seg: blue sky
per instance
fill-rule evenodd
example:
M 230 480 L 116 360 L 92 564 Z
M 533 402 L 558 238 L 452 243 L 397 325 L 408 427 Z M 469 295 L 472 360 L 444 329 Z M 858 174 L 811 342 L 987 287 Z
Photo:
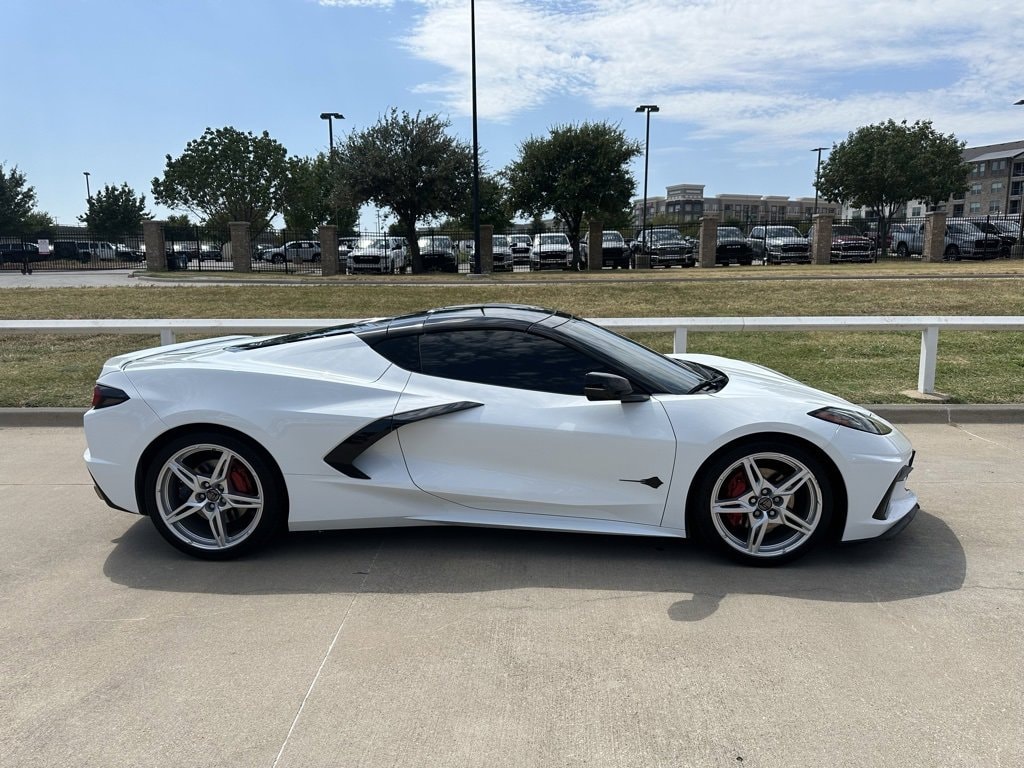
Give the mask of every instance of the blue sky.
M 959 0 L 839 2 L 731 0 L 476 0 L 480 142 L 486 167 L 496 171 L 515 158 L 522 139 L 545 135 L 552 125 L 589 120 L 612 120 L 642 142 L 645 120 L 633 108 L 644 102 L 661 106 L 651 123 L 649 195 L 662 194 L 669 183 L 704 183 L 706 192 L 812 196 L 815 156 L 809 149 L 842 140 L 856 127 L 888 119 L 931 119 L 937 129 L 975 145 L 1024 139 L 1024 108 L 1010 106 L 1024 95 L 1024 3 L 995 0 L 981 7 Z M 390 108 L 447 115 L 455 135 L 471 140 L 469 0 L 2 0 L 0 26 L 5 31 L 0 163 L 21 168 L 37 191 L 38 205 L 62 223 L 72 223 L 85 208 L 85 170 L 93 188 L 126 182 L 146 197 L 153 214 L 169 213 L 152 201 L 151 179 L 163 171 L 165 154 L 177 155 L 208 126 L 268 132 L 297 156 L 327 149 L 327 127 L 319 112 L 340 111 L 347 119 L 335 125 L 335 136 L 371 125 Z M 633 166 L 639 195 L 643 185 L 643 159 Z

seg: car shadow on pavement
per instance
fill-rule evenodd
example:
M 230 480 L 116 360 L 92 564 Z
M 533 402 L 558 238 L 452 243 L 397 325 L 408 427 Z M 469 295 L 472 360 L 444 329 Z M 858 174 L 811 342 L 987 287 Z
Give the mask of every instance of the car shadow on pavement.
M 953 531 L 939 518 L 923 512 L 895 539 L 825 547 L 787 566 L 760 569 L 735 564 L 687 540 L 451 527 L 401 528 L 290 534 L 282 543 L 247 558 L 224 562 L 204 562 L 176 552 L 160 538 L 148 520 L 138 520 L 119 538 L 105 563 L 104 574 L 114 582 L 135 589 L 190 593 L 239 594 L 395 594 L 466 593 L 529 588 L 626 592 L 679 596 L 667 610 L 671 620 L 693 622 L 709 617 L 729 595 L 763 595 L 841 603 L 882 603 L 956 591 L 965 583 L 966 554 Z

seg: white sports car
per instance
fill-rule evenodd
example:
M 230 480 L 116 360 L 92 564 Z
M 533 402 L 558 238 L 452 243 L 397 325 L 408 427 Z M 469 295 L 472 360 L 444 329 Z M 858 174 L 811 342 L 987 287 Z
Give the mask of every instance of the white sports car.
M 915 454 L 905 436 L 869 411 L 757 365 L 706 355 L 663 355 L 570 314 L 534 307 L 488 305 L 453 307 L 282 336 L 221 338 L 164 346 L 114 357 L 105 364 L 85 420 L 87 465 L 101 498 L 114 508 L 149 516 L 166 541 L 188 554 L 221 559 L 247 552 L 282 531 L 450 524 L 672 537 L 696 535 L 743 562 L 768 565 L 792 560 L 828 538 L 850 541 L 896 533 L 910 522 L 919 505 L 905 484 Z

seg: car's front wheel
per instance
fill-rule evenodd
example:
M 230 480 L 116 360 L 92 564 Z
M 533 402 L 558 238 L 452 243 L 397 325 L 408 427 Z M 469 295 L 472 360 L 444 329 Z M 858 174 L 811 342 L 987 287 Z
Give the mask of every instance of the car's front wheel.
M 285 517 L 286 497 L 279 471 L 263 453 L 239 438 L 214 432 L 201 432 L 179 436 L 161 447 L 150 463 L 145 475 L 143 489 L 143 506 L 159 533 L 176 548 L 193 556 L 206 559 L 227 559 L 241 555 L 264 543 L 280 529 Z
M 697 492 L 694 522 L 702 538 L 726 554 L 746 564 L 765 566 L 780 564 L 802 556 L 826 535 L 831 523 L 833 494 L 828 474 L 819 460 L 807 450 L 794 445 L 757 442 L 738 446 L 716 457 L 702 474 L 704 478 Z

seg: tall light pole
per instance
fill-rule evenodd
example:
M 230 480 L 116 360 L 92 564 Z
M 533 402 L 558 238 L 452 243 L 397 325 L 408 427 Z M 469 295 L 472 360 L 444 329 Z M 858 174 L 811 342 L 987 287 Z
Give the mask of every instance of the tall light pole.
M 1018 246 L 1024 246 L 1024 182 L 1021 182 L 1019 187 L 1020 197 L 1018 204 L 1019 229 L 1018 238 Z M 1013 103 L 1016 106 L 1024 106 L 1024 98 Z M 1010 186 L 1012 190 L 1013 164 L 1011 161 L 1011 169 Z
M 649 152 L 650 116 L 652 112 L 660 112 L 658 105 L 649 104 L 636 106 L 635 113 L 646 112 L 645 155 L 644 182 L 642 220 L 642 230 L 641 253 L 646 249 L 647 234 L 646 227 L 648 186 Z
M 84 174 L 87 190 L 87 200 L 91 200 L 91 195 L 89 179 L 90 175 L 90 172 L 86 171 L 82 173 Z
M 344 115 L 337 112 L 324 112 L 320 114 L 320 119 L 328 121 L 329 133 L 329 161 L 332 174 L 332 185 L 334 182 L 334 176 L 336 172 L 335 155 L 335 151 L 333 137 L 333 119 L 344 119 Z M 337 207 L 335 205 L 335 225 L 337 225 L 339 219 Z
M 473 272 L 479 275 L 482 271 L 480 227 L 479 150 L 477 116 L 477 86 L 476 63 L 475 18 L 475 0 L 470 0 L 471 30 L 471 79 L 472 101 L 473 169 L 472 203 L 473 207 L 474 251 Z
M 818 211 L 819 190 L 818 189 L 820 177 L 821 155 L 822 151 L 827 150 L 829 147 L 819 147 L 809 150 L 817 153 L 817 162 L 814 188 L 815 186 L 815 193 L 814 214 L 816 215 Z

